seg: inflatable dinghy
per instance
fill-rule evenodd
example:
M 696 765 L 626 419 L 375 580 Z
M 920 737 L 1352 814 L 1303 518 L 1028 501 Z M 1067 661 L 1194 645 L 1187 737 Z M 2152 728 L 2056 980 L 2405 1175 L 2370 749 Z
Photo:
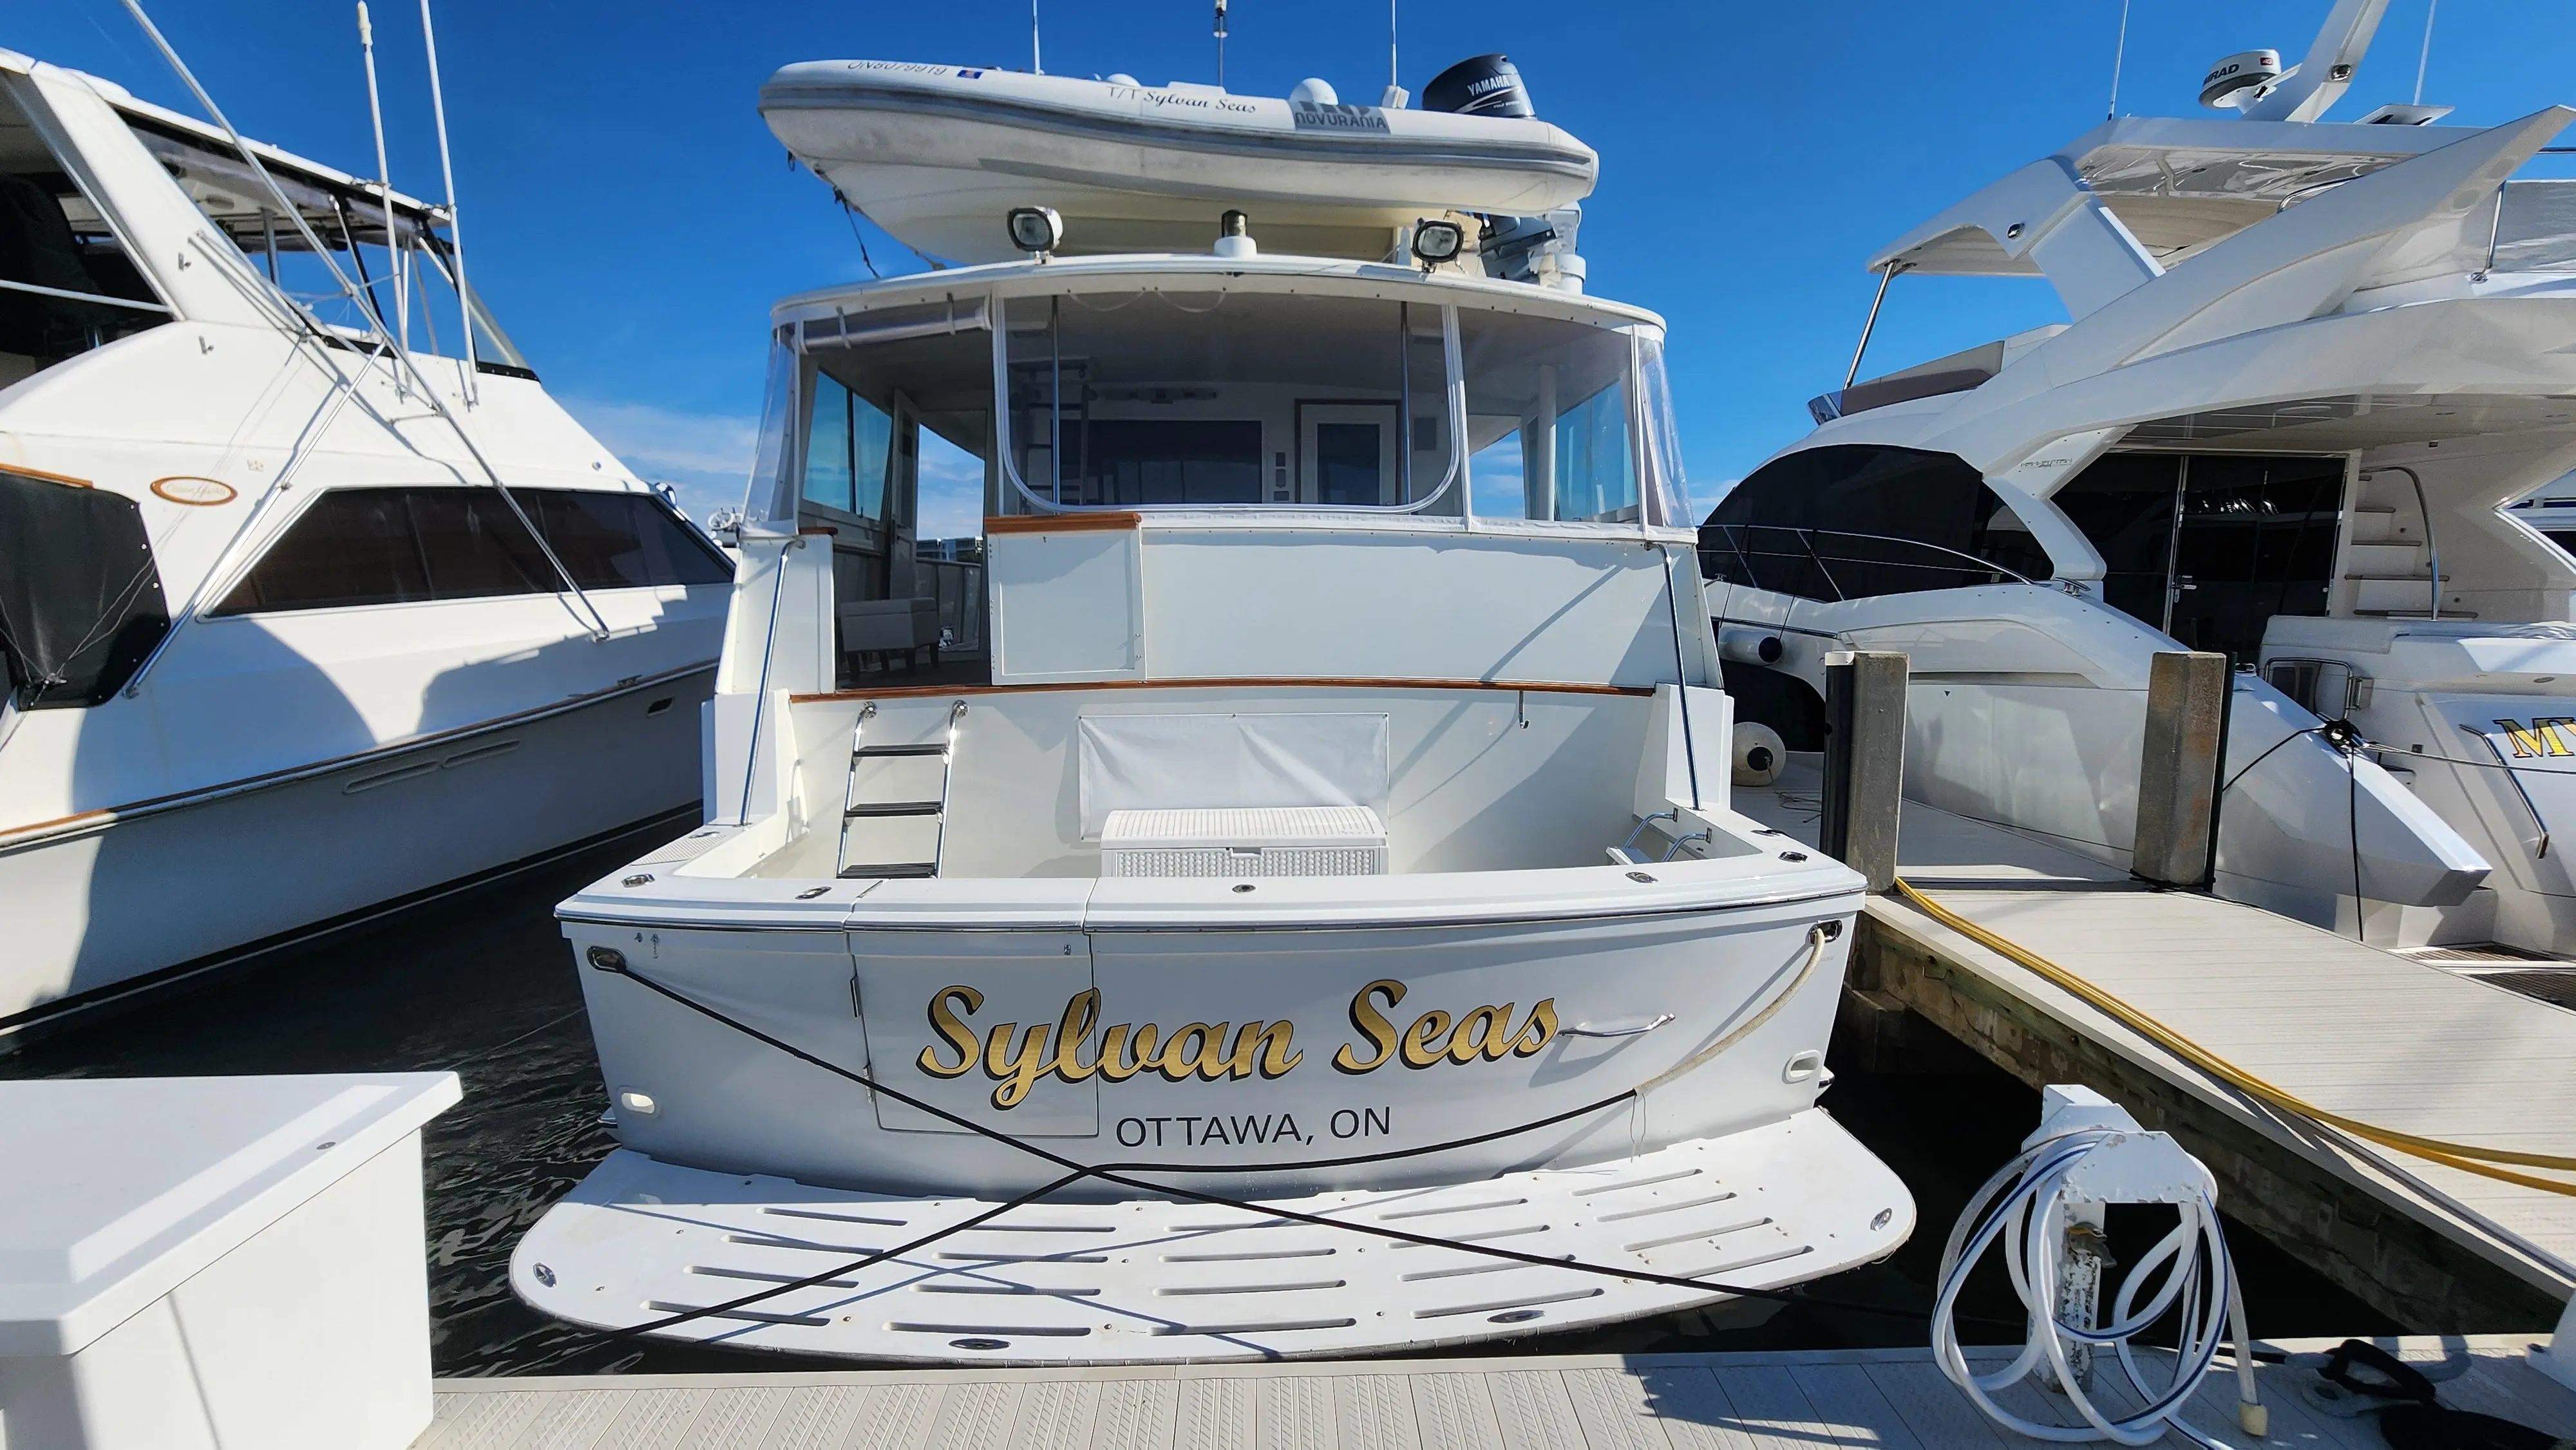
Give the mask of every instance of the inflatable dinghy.
M 1003 219 L 1015 207 L 1047 206 L 1062 214 L 1067 255 L 1206 249 L 1225 209 L 1246 210 L 1266 250 L 1375 260 L 1389 253 L 1394 229 L 1445 211 L 1531 217 L 1578 201 L 1593 189 L 1599 159 L 1587 145 L 1530 113 L 1508 61 L 1484 56 L 1434 80 L 1425 95 L 1434 110 L 1339 103 L 1330 87 L 1308 80 L 1289 98 L 1248 97 L 1182 81 L 1151 88 L 1117 76 L 1104 81 L 981 68 L 862 60 L 806 62 L 781 69 L 762 88 L 760 110 L 789 150 L 877 224 L 921 252 L 969 264 L 1016 259 Z M 1474 82 L 1453 79 L 1468 66 L 1482 66 Z

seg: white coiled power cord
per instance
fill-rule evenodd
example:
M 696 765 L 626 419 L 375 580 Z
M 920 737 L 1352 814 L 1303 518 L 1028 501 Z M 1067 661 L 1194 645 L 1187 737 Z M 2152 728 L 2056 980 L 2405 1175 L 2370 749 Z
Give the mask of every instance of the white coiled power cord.
M 2047 1088 L 2042 1123 L 2022 1152 L 1973 1197 L 1946 1243 L 1931 1326 L 1938 1367 L 1996 1423 L 2028 1437 L 2066 1443 L 2107 1441 L 2145 1447 L 2172 1429 L 2195 1444 L 2223 1449 L 2224 1443 L 2184 1423 L 2179 1415 L 2213 1365 L 2221 1342 L 2233 1340 L 2241 1428 L 2256 1438 L 2265 1436 L 2267 1416 L 2257 1397 L 2242 1298 L 2215 1209 L 2216 1184 L 2206 1168 L 2165 1134 L 2146 1132 L 2124 1109 L 2083 1086 Z M 2019 1356 L 1999 1370 L 1981 1376 L 1970 1369 L 1953 1323 L 1957 1300 L 1972 1268 L 1999 1243 L 2031 1329 Z M 2176 1227 L 2127 1270 L 2112 1298 L 2108 1322 L 2097 1325 L 2103 1209 L 2113 1203 L 2170 1203 L 2179 1213 Z M 2071 1426 L 2031 1420 L 2001 1407 L 1992 1396 L 2038 1371 L 2085 1422 Z M 2111 1348 L 2138 1406 L 2116 1417 L 2097 1406 L 2086 1390 L 2096 1349 Z M 2152 1376 L 2133 1354 L 2130 1339 L 2178 1307 L 2179 1336 L 2170 1377 Z

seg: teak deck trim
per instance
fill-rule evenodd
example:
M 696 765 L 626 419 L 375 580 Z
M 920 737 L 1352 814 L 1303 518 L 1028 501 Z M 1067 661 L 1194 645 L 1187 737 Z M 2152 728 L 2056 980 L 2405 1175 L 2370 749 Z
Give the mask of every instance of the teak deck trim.
M 1143 514 L 1133 511 L 1116 511 L 1041 515 L 987 516 L 983 523 L 986 536 L 994 535 L 1102 531 L 1128 532 L 1141 528 Z

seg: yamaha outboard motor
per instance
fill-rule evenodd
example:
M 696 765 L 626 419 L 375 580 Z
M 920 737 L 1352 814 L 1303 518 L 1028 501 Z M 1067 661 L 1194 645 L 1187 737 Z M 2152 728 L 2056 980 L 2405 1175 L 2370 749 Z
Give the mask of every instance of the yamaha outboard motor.
M 1464 60 L 1442 71 L 1425 86 L 1422 101 L 1425 111 L 1510 118 L 1532 118 L 1535 114 L 1521 76 L 1512 62 L 1503 54 L 1490 54 Z

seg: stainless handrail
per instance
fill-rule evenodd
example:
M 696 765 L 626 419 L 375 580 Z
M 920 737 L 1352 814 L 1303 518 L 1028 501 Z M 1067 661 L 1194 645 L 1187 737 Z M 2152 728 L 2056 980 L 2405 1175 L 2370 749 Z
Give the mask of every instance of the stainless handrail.
M 4 290 L 82 303 L 174 315 L 171 308 L 164 303 L 121 298 L 52 287 L 0 278 L 0 290 Z
M 2425 530 L 2428 556 L 2428 582 L 2429 588 L 2428 619 L 2439 620 L 2441 583 L 2436 530 L 2420 477 L 2411 467 L 2400 465 L 2380 465 L 2363 471 L 2365 474 L 2381 472 L 2397 472 L 2406 475 L 2412 484 Z
M 2490 221 L 2490 231 L 2484 265 L 2470 277 L 2473 282 L 2480 283 L 2488 281 L 2493 273 L 2499 242 L 2501 221 L 2506 199 L 2506 189 L 2511 183 L 2507 180 L 2498 183 L 2494 207 Z
M 2030 585 L 2036 582 L 2001 564 L 1943 546 L 1916 539 L 1851 531 L 1815 529 L 1798 526 L 1733 523 L 1719 523 L 1704 526 L 1727 536 L 1728 546 L 1750 573 L 1753 565 L 1736 531 L 1769 530 L 1796 536 L 1807 557 L 1835 590 L 1837 601 L 1849 598 L 1815 549 L 1814 537 L 1860 539 L 1889 543 L 1925 550 L 1962 561 L 1963 566 L 1977 572 L 2000 574 L 2017 583 Z M 1840 562 L 1902 568 L 1945 567 L 1894 560 L 1850 558 Z

